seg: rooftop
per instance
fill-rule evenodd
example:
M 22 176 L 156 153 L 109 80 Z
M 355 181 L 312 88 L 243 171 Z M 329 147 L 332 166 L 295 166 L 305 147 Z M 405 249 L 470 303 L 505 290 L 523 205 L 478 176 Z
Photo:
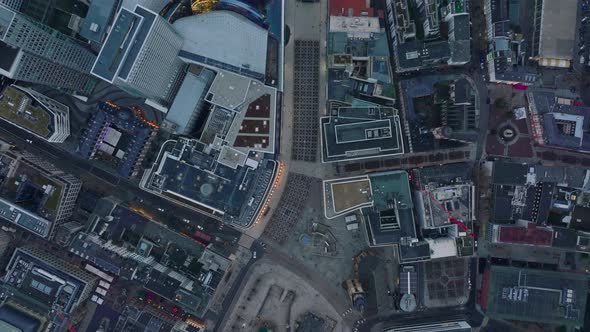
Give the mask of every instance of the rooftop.
M 179 19 L 173 25 L 184 40 L 180 56 L 185 60 L 219 68 L 237 73 L 241 75 L 264 81 L 264 76 L 266 72 L 268 35 L 268 31 L 253 23 L 242 15 L 226 10 L 221 10 L 191 16 Z
M 187 134 L 193 129 L 199 117 L 204 110 L 205 105 L 204 100 L 206 93 L 210 86 L 215 76 L 214 72 L 203 67 L 198 74 L 193 73 L 189 71 L 186 75 L 182 84 L 169 110 L 166 115 L 166 121 L 173 123 L 176 127 L 174 132 L 181 134 Z
M 111 19 L 117 6 L 118 0 L 103 0 L 101 1 L 95 1 L 91 2 L 88 12 L 82 23 L 79 34 L 85 38 L 97 43 L 101 43 Z
M 369 207 L 362 208 L 362 213 L 365 219 L 370 245 L 375 246 L 397 243 L 403 238 L 416 238 L 416 229 L 412 210 L 414 206 L 412 200 L 409 183 L 409 177 L 407 172 L 403 171 L 391 171 L 368 175 L 371 182 L 373 205 Z
M 361 177 L 344 178 L 324 181 L 324 191 L 325 209 L 326 217 L 330 219 L 344 214 L 349 213 L 364 207 L 373 205 L 371 185 L 368 176 L 359 176 Z
M 582 326 L 584 321 L 588 284 L 588 277 L 582 274 L 537 270 L 500 266 L 492 266 L 490 270 L 490 283 L 487 306 L 487 314 L 493 318 L 513 320 L 518 320 L 575 326 Z
M 257 161 L 248 157 L 243 163 L 239 162 L 232 163 L 227 156 L 228 151 L 224 149 L 225 154 L 220 154 L 223 147 L 219 141 L 217 145 L 206 145 L 200 141 L 183 139 L 178 141 L 167 141 L 162 147 L 157 160 L 142 182 L 142 188 L 183 204 L 189 207 L 216 214 L 222 215 L 230 221 L 236 222 L 243 215 L 250 215 L 245 222 L 251 222 L 251 214 L 257 210 L 263 199 L 272 180 L 274 172 L 274 163 L 265 159 Z
M 572 60 L 574 53 L 576 30 L 576 25 L 570 23 L 577 21 L 578 5 L 578 1 L 574 0 L 566 0 L 564 1 L 543 1 L 543 7 L 541 21 L 541 26 L 536 29 L 540 29 L 539 56 L 541 58 L 556 60 Z
M 154 132 L 158 129 L 157 125 L 145 119 L 143 112 L 137 108 L 123 108 L 108 102 L 99 104 L 83 135 L 81 135 L 77 153 L 85 158 L 101 160 L 114 167 L 121 176 L 128 177 L 135 177 L 138 173 L 141 160 L 146 148 L 149 147 Z
M 520 225 L 516 226 L 500 225 L 494 225 L 494 242 L 540 246 L 552 246 L 553 230 L 548 228 L 540 227 L 531 222 L 526 224 L 524 227 Z
M 53 125 L 52 113 L 39 104 L 24 92 L 12 86 L 8 86 L 4 91 L 0 100 L 0 117 L 7 121 L 12 123 L 20 127 L 25 128 L 39 136 L 44 138 L 49 137 L 53 128 L 49 126 Z M 63 107 L 68 108 L 62 105 Z
M 399 116 L 396 109 L 385 107 L 340 107 L 332 110 L 331 116 L 321 118 L 322 150 L 322 162 L 333 162 L 403 154 L 404 150 L 402 138 L 402 133 Z
M 330 32 L 346 32 L 349 37 L 358 36 L 370 36 L 371 33 L 377 33 L 381 30 L 379 21 L 379 17 L 370 17 L 366 16 L 362 17 L 330 16 L 330 27 L 329 25 Z
M 37 332 L 40 324 L 38 320 L 24 312 L 12 306 L 8 305 L 3 305 L 0 309 L 0 327 L 3 331 L 12 332 Z
M 14 155 L 2 154 L 0 158 L 0 172 L 3 176 L 0 186 L 0 216 L 36 234 L 44 237 L 48 235 L 51 228 L 51 223 L 58 215 L 60 205 L 63 198 L 62 194 L 65 188 L 65 182 L 62 181 L 58 172 L 48 173 L 43 172 Z
M 354 17 L 367 16 L 372 17 L 376 16 L 383 17 L 383 14 L 381 10 L 377 10 L 367 5 L 368 3 L 362 1 L 350 0 L 331 0 L 329 3 L 329 12 L 330 16 L 345 16 Z M 378 15 L 374 14 L 378 11 Z
M 146 29 L 149 29 L 151 25 L 143 20 L 142 16 L 126 8 L 122 8 L 116 18 L 114 22 L 108 37 L 104 43 L 91 71 L 91 73 L 108 82 L 113 82 L 127 62 L 129 57 L 137 56 L 139 50 L 144 43 L 147 33 Z M 130 54 L 132 50 L 136 50 L 135 54 Z M 153 22 L 154 18 L 150 16 Z

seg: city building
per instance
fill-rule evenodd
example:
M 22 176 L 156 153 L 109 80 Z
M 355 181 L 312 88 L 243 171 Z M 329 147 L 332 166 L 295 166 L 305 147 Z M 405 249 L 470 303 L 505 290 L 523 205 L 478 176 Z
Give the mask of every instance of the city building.
M 420 18 L 422 22 L 422 26 L 424 33 L 424 39 L 437 38 L 440 34 L 440 23 L 439 12 L 440 0 L 416 0 L 415 2 L 418 10 L 420 13 Z
M 489 42 L 489 48 L 486 58 L 489 81 L 495 83 L 532 85 L 539 77 L 533 67 L 527 65 L 528 59 L 523 45 L 524 39 L 522 34 L 513 31 L 510 19 L 510 9 L 514 7 L 508 5 L 508 0 L 486 0 L 484 4 L 484 11 L 486 18 L 486 24 L 487 38 Z
M 20 247 L 15 250 L 6 268 L 7 273 L 4 278 L 4 286 L 14 293 L 14 298 L 23 305 L 37 311 L 54 317 L 54 321 L 62 325 L 61 319 L 55 313 L 56 311 L 66 315 L 70 313 L 90 297 L 98 281 L 96 276 L 69 263 L 53 255 L 47 250 L 31 246 L 26 247 Z
M 561 210 L 567 212 L 572 210 L 576 204 L 576 200 L 581 191 L 586 191 L 589 187 L 590 172 L 586 169 L 567 167 L 555 167 L 539 165 L 531 165 L 503 162 L 494 162 L 491 181 L 492 193 L 490 221 L 497 224 L 513 224 L 517 221 L 522 220 L 531 222 L 540 226 L 546 226 L 551 210 Z
M 119 87 L 131 94 L 147 98 L 149 103 L 162 110 L 170 106 L 183 77 L 186 65 L 177 57 L 183 43 L 182 38 L 169 23 L 155 12 L 141 5 L 136 5 L 133 10 L 123 7 L 116 17 L 110 32 L 91 70 L 93 75 Z
M 0 4 L 5 6 L 6 7 L 11 9 L 16 12 L 20 11 L 22 7 L 23 1 L 24 0 L 0 0 Z
M 92 91 L 96 83 L 95 79 L 88 75 L 96 56 L 77 41 L 27 16 L 0 5 L 0 52 L 2 56 L 0 63 L 0 74 L 16 80 L 46 85 L 87 94 Z
M 479 108 L 476 100 L 475 87 L 463 76 L 429 76 L 400 81 L 400 95 L 402 115 L 404 126 L 405 141 L 407 145 L 406 152 L 412 153 L 417 152 L 438 151 L 442 149 L 467 148 L 477 141 L 479 124 Z
M 404 154 L 404 150 L 400 120 L 396 109 L 388 107 L 359 107 L 343 106 L 339 103 L 330 102 L 330 116 L 320 118 L 320 126 L 322 141 L 322 162 L 336 162 Z
M 571 23 L 577 21 L 578 5 L 578 1 L 574 0 L 557 1 L 545 0 L 535 0 L 534 9 L 534 24 L 532 46 L 532 59 L 536 60 L 540 66 L 549 67 L 570 68 L 575 52 L 575 47 L 576 25 Z
M 427 243 L 420 243 L 417 236 L 413 210 L 414 206 L 412 199 L 408 173 L 404 171 L 391 171 L 356 177 L 324 180 L 324 206 L 326 218 L 331 219 L 359 210 L 365 226 L 369 247 L 398 245 L 402 262 L 430 259 L 430 250 Z
M 473 255 L 474 251 L 473 229 L 475 200 L 474 187 L 470 179 L 473 163 L 460 163 L 436 167 L 424 168 L 412 170 L 409 175 L 406 171 L 388 171 L 359 176 L 327 180 L 323 181 L 324 211 L 326 219 L 333 219 L 359 212 L 363 221 L 369 246 L 374 247 L 395 245 L 399 251 L 401 262 L 405 263 L 450 257 L 467 257 Z
M 101 1 L 92 1 L 86 16 L 82 22 L 79 33 L 83 37 L 100 46 L 104 40 L 107 33 L 107 30 L 114 18 L 118 5 L 120 1 L 116 0 L 103 0 Z
M 587 299 L 588 277 L 584 274 L 528 269 L 513 267 L 492 265 L 484 274 L 482 289 L 482 303 L 487 315 L 494 319 L 501 319 L 570 326 L 575 327 L 583 326 Z
M 386 4 L 387 12 L 387 23 L 391 32 L 392 44 L 392 52 L 396 67 L 396 72 L 400 73 L 446 65 L 456 66 L 468 63 L 471 58 L 471 44 L 469 6 L 469 0 L 459 0 L 451 1 L 444 7 L 440 1 L 431 0 L 395 0 L 387 0 Z M 444 37 L 440 32 L 443 23 L 448 33 Z M 410 10 L 412 6 L 417 6 L 417 10 Z M 422 22 L 419 27 L 416 22 Z
M 34 312 L 27 308 L 21 306 L 17 303 L 9 301 L 0 307 L 0 327 L 5 331 L 39 332 L 44 328 L 47 321 L 45 317 Z
M 207 144 L 201 141 L 182 139 L 168 141 L 162 146 L 158 157 L 152 168 L 146 171 L 140 184 L 141 188 L 172 201 L 203 213 L 211 215 L 240 227 L 249 227 L 258 215 L 274 181 L 279 166 L 274 160 L 262 158 L 255 153 L 246 153 L 227 145 L 222 145 L 221 139 L 217 136 L 213 143 Z
M 538 145 L 562 149 L 584 152 L 590 152 L 590 107 L 582 106 L 576 100 L 565 98 L 561 98 L 552 92 L 540 91 L 531 91 L 526 94 L 528 105 L 528 118 L 530 122 L 534 141 Z
M 136 107 L 130 108 L 123 108 L 111 102 L 99 104 L 84 133 L 81 137 L 77 152 L 80 156 L 89 159 L 102 161 L 116 169 L 118 174 L 124 177 L 134 178 L 139 174 L 142 162 L 160 126 L 147 120 L 142 110 Z
M 64 223 L 71 216 L 75 206 L 75 202 L 82 185 L 79 179 L 62 171 L 52 164 L 28 152 L 15 153 L 10 151 L 0 155 L 0 172 L 2 176 L 0 187 L 0 219 L 14 224 L 40 237 L 51 238 L 57 225 Z
M 422 233 L 431 250 L 430 258 L 435 259 L 449 257 L 460 257 L 471 256 L 475 252 L 474 241 L 472 234 L 473 224 L 476 219 L 475 204 L 476 197 L 474 184 L 471 179 L 473 165 L 469 163 L 460 163 L 448 165 L 418 169 L 412 171 L 415 185 L 413 196 L 415 204 L 416 218 Z
M 199 122 L 209 110 L 212 106 L 205 99 L 206 96 L 216 75 L 216 73 L 209 69 L 195 65 L 190 65 L 189 69 L 173 102 L 169 110 L 166 115 L 165 121 L 162 127 L 176 134 L 181 135 L 189 136 L 199 129 L 197 126 Z
M 111 276 L 116 276 L 125 280 L 137 282 L 145 288 L 179 306 L 185 311 L 199 317 L 203 316 L 220 283 L 229 269 L 232 261 L 218 252 L 213 245 L 205 242 L 203 233 L 198 230 L 193 239 L 182 235 L 134 211 L 122 206 L 116 201 L 110 198 L 103 198 L 99 203 L 90 218 L 87 230 L 77 235 L 68 247 L 70 252 L 85 259 L 95 269 Z
M 12 236 L 3 230 L 0 230 L 0 257 L 2 257 L 6 251 L 9 247 L 9 246 L 12 241 Z
M 267 66 L 267 52 L 269 41 L 269 34 L 267 30 L 252 22 L 246 17 L 234 12 L 226 10 L 219 10 L 179 19 L 173 25 L 178 32 L 182 39 L 182 47 L 178 55 L 187 63 L 193 63 L 204 66 L 216 71 L 220 69 L 263 82 L 266 82 Z
M 328 57 L 328 77 L 329 81 L 328 96 L 329 100 L 352 104 L 370 106 L 393 106 L 396 95 L 392 77 L 392 72 L 387 35 L 383 25 L 383 10 L 369 7 L 367 3 L 356 3 L 345 1 L 331 1 L 330 6 L 330 13 L 327 45 Z M 349 8 L 348 13 L 340 13 L 342 6 Z
M 423 331 L 436 332 L 469 332 L 473 330 L 471 326 L 468 322 L 464 321 L 440 321 L 442 322 L 429 323 L 413 325 L 396 327 L 391 327 L 383 329 L 383 332 L 419 332 Z
M 4 90 L 1 94 L 2 98 L 0 101 L 0 118 L 46 141 L 54 143 L 62 143 L 69 137 L 70 133 L 69 108 L 55 100 L 48 97 L 32 89 L 15 85 L 11 85 Z

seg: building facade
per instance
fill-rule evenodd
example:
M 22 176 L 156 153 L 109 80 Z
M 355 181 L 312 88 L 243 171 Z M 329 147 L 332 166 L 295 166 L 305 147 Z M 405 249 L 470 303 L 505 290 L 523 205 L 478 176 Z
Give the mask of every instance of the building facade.
M 0 49 L 8 58 L 0 65 L 0 74 L 16 80 L 20 80 L 89 94 L 97 81 L 88 75 L 96 56 L 73 39 L 34 20 L 22 14 L 0 5 Z
M 82 186 L 82 182 L 74 176 L 64 172 L 45 160 L 28 152 L 24 151 L 16 155 L 11 152 L 1 155 L 1 165 L 5 178 L 2 184 L 2 197 L 0 197 L 0 217 L 4 220 L 16 225 L 38 236 L 46 238 L 52 238 L 56 226 L 67 221 L 72 214 L 75 206 L 75 202 Z M 21 185 L 25 186 L 22 190 L 34 188 L 39 191 L 43 188 L 42 197 L 37 200 L 35 208 L 27 208 L 19 203 L 21 195 Z
M 46 141 L 54 143 L 63 143 L 69 136 L 70 132 L 69 111 L 68 107 L 32 89 L 13 85 L 5 90 L 5 97 L 13 96 L 19 98 L 20 102 L 11 107 L 12 112 L 0 112 L 0 118 Z M 38 126 L 41 122 L 48 123 L 44 126 Z M 34 121 L 27 121 L 29 117 Z M 0 100 L 0 105 L 4 104 Z
M 181 37 L 170 24 L 156 13 L 138 4 L 133 11 L 125 8 L 120 11 L 113 24 L 113 28 L 92 68 L 92 74 L 104 80 L 121 88 L 134 95 L 144 97 L 158 104 L 166 107 L 170 105 L 179 86 L 186 66 L 178 56 L 183 42 Z

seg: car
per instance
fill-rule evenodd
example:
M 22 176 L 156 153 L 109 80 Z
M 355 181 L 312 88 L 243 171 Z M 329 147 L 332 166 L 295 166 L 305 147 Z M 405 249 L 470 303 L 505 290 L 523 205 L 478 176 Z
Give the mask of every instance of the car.
M 204 230 L 203 226 L 199 225 L 197 225 L 197 228 L 202 231 L 203 230 Z
M 26 139 L 26 142 L 30 144 L 34 143 L 33 142 L 32 140 L 28 139 Z
M 258 252 L 254 251 L 252 253 L 252 258 L 255 259 L 257 258 L 257 253 Z
M 164 209 L 160 207 L 157 208 L 158 211 L 163 213 L 164 211 L 165 213 L 165 209 Z
M 190 224 L 190 220 L 189 220 L 185 218 L 181 219 L 184 220 L 182 221 L 188 224 L 189 222 Z

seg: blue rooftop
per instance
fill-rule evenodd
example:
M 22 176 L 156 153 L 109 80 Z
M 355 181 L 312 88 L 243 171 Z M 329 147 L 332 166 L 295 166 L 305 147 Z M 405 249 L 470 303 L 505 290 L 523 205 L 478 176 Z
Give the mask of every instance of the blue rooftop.
M 127 56 L 124 62 L 120 71 L 119 76 L 122 79 L 127 79 L 130 71 L 140 51 L 144 44 L 146 38 L 157 16 L 141 7 L 136 7 L 135 13 L 140 15 L 143 19 L 142 23 L 137 32 L 133 40 L 133 44 L 130 48 Z
M 99 1 L 95 1 L 91 2 L 87 15 L 82 24 L 80 31 L 80 36 L 100 44 L 106 32 L 106 28 L 110 21 L 111 17 L 116 9 L 117 5 L 117 0 L 103 0 Z
M 141 23 L 142 17 L 126 9 L 122 9 L 117 17 L 116 22 L 102 48 L 92 70 L 93 74 L 107 81 L 112 82 L 117 74 L 127 54 L 135 34 Z

